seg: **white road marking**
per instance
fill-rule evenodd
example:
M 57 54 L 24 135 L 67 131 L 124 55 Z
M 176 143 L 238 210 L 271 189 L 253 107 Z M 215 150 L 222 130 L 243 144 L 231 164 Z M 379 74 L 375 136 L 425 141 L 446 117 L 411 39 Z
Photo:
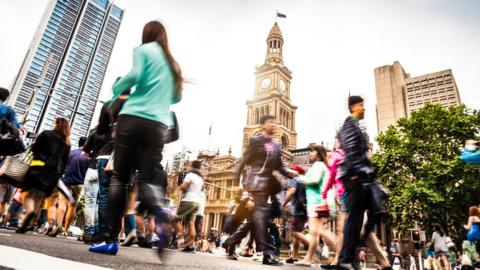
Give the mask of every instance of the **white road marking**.
M 54 270 L 58 269 L 79 270 L 108 270 L 111 268 L 106 268 L 93 265 L 68 260 L 49 256 L 43 254 L 6 246 L 0 245 L 0 255 L 1 253 L 0 266 L 11 268 L 18 270 L 29 270 L 33 269 L 40 270 Z
M 12 235 L 10 234 L 0 233 L 0 236 L 5 236 L 9 237 Z

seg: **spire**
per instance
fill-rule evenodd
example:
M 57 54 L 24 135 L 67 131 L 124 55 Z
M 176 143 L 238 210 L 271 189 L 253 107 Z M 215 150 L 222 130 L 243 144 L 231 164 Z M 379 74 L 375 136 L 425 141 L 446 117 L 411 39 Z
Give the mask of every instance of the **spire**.
M 279 27 L 277 22 L 275 22 L 269 33 L 268 37 L 267 38 L 267 51 L 265 63 L 276 64 L 283 64 L 282 47 L 283 49 L 283 38 L 282 33 Z
M 228 152 L 229 155 L 233 154 L 232 153 L 232 148 L 230 145 Z

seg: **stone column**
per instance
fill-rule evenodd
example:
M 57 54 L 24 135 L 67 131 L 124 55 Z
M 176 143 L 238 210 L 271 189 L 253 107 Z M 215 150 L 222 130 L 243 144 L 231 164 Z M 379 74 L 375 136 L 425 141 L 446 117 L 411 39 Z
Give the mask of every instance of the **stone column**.
M 203 220 L 202 231 L 205 235 L 208 231 L 208 219 L 210 218 L 210 214 L 208 213 L 204 213 L 203 216 Z

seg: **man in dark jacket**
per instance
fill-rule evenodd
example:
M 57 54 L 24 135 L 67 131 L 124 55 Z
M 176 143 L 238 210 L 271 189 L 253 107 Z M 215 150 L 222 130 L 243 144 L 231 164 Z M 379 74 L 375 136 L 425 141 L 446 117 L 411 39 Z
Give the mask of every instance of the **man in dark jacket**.
M 247 191 L 251 193 L 254 204 L 254 208 L 252 212 L 252 220 L 257 252 L 263 252 L 263 264 L 278 264 L 279 260 L 275 257 L 274 252 L 276 248 L 272 241 L 268 231 L 268 225 L 271 218 L 271 205 L 267 201 L 281 191 L 282 187 L 280 182 L 272 175 L 275 170 L 287 177 L 291 176 L 291 171 L 285 166 L 281 158 L 282 154 L 279 145 L 273 142 L 272 138 L 275 133 L 276 125 L 274 116 L 266 115 L 261 117 L 260 122 L 262 135 L 250 138 L 248 147 L 245 152 L 237 172 L 238 178 L 243 170 L 244 166 L 248 165 L 247 175 L 244 179 L 244 185 Z
M 356 250 L 361 244 L 361 232 L 363 224 L 364 215 L 367 210 L 368 216 L 368 221 L 365 230 L 364 236 L 368 237 L 369 245 L 371 241 L 371 231 L 376 223 L 379 221 L 379 217 L 382 212 L 383 203 L 385 198 L 381 198 L 382 194 L 375 189 L 376 185 L 374 177 L 374 170 L 368 157 L 368 138 L 359 125 L 359 121 L 363 119 L 365 110 L 363 100 L 360 96 L 349 96 L 349 108 L 351 115 L 347 117 L 342 128 L 339 133 L 339 137 L 342 147 L 345 152 L 345 160 L 341 163 L 338 177 L 342 179 L 346 189 L 347 202 L 346 206 L 348 214 L 344 229 L 344 240 L 338 267 L 339 270 L 346 270 L 359 269 L 358 260 Z M 388 263 L 382 263 L 382 267 L 386 268 L 390 267 Z

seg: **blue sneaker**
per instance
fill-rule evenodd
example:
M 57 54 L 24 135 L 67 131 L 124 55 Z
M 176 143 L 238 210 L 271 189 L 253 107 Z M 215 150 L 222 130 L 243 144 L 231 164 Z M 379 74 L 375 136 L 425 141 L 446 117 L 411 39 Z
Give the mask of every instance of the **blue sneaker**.
M 89 250 L 90 252 L 101 253 L 101 254 L 116 255 L 118 252 L 118 244 L 117 242 L 105 243 L 107 242 L 103 242 L 101 243 L 95 244 L 90 247 Z

